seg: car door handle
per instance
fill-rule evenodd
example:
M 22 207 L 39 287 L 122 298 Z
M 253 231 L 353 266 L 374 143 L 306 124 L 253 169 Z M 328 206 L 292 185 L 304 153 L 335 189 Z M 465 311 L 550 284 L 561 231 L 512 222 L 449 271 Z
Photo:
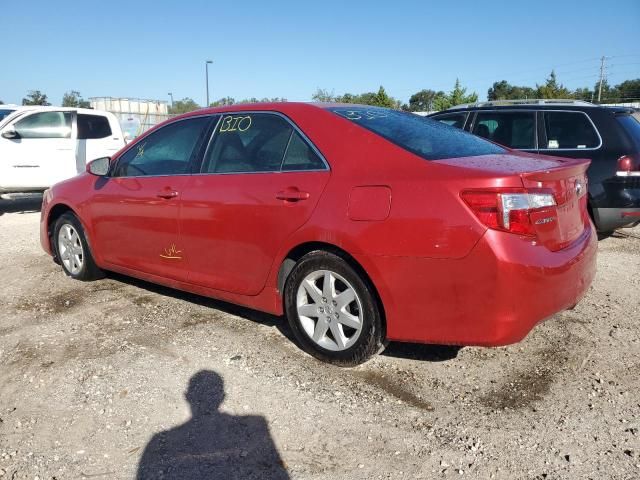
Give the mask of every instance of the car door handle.
M 294 187 L 277 192 L 276 197 L 277 199 L 286 201 L 295 202 L 308 199 L 311 195 L 307 192 L 301 191 Z
M 156 196 L 160 198 L 169 199 L 177 197 L 179 193 L 177 191 L 169 190 L 164 190 L 157 193 Z

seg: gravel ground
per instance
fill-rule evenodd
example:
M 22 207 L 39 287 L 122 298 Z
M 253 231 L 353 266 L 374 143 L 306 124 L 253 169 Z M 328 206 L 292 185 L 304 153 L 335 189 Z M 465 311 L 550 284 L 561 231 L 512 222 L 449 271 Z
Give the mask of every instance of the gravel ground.
M 150 478 L 155 468 L 164 469 L 164 478 L 385 479 L 477 478 L 516 479 L 640 479 L 640 334 L 640 227 L 600 241 L 597 278 L 588 294 L 574 310 L 561 313 L 536 328 L 522 343 L 504 348 L 453 348 L 391 343 L 384 354 L 355 369 L 344 369 L 319 363 L 296 348 L 282 319 L 115 275 L 94 283 L 70 281 L 40 248 L 38 241 L 39 199 L 14 201 L 0 200 L 0 260 L 3 281 L 0 306 L 0 479 Z

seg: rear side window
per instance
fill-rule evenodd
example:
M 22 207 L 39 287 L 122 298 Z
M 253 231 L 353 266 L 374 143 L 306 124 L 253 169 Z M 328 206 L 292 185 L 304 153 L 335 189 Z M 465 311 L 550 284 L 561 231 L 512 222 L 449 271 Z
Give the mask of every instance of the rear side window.
M 49 111 L 32 114 L 22 118 L 14 124 L 14 128 L 21 138 L 26 139 L 61 138 L 71 138 L 71 112 L 59 112 Z
M 585 113 L 579 112 L 561 112 L 545 111 L 544 114 L 547 143 L 546 148 L 551 149 L 576 149 L 597 148 L 600 144 L 600 139 L 593 125 Z
M 622 127 L 628 135 L 633 143 L 636 149 L 640 150 L 640 121 L 632 115 L 619 115 L 615 117 L 617 121 Z
M 99 139 L 111 136 L 112 132 L 108 119 L 103 116 L 97 115 L 77 114 L 78 139 Z
M 444 124 L 436 120 L 421 117 L 414 114 L 374 107 L 353 108 L 349 107 L 336 107 L 329 110 L 340 116 L 369 130 L 408 151 L 427 160 L 506 153 L 504 149 L 464 131 Z
M 532 112 L 479 112 L 474 123 L 473 133 L 477 135 L 503 145 L 516 149 L 532 149 L 536 148 L 535 124 L 535 114 Z
M 117 177 L 160 175 L 173 175 L 189 173 L 189 163 L 194 153 L 202 140 L 204 132 L 210 121 L 211 117 L 197 117 L 177 121 L 167 125 L 141 139 L 120 157 L 113 175 Z
M 202 169 L 202 173 L 242 173 L 279 171 L 293 130 L 292 126 L 285 120 L 277 115 L 262 113 L 240 113 L 223 116 L 217 126 L 214 141 L 207 154 Z
M 459 113 L 453 114 L 441 115 L 430 117 L 441 122 L 448 125 L 458 128 L 462 129 L 464 126 L 467 117 L 467 113 Z
M 282 170 L 287 171 L 312 170 L 317 170 L 324 169 L 325 165 L 318 155 L 313 150 L 301 137 L 298 133 L 294 131 L 286 151 L 283 163 Z

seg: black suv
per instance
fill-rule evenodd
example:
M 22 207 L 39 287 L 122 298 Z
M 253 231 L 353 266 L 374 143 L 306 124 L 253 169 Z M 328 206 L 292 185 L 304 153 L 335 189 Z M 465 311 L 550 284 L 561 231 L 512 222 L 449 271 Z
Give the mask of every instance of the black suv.
M 497 101 L 457 106 L 428 116 L 445 123 L 463 129 L 507 147 L 532 153 L 574 158 L 586 158 L 592 161 L 588 170 L 589 186 L 589 211 L 599 232 L 608 232 L 620 227 L 640 223 L 640 121 L 633 115 L 635 110 L 625 107 L 610 107 L 595 105 L 587 102 L 570 100 L 520 100 L 516 101 Z

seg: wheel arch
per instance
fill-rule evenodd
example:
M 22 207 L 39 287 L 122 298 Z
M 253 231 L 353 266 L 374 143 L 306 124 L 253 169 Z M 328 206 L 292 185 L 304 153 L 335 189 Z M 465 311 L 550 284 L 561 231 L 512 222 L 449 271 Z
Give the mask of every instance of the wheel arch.
M 335 245 L 329 243 L 317 241 L 310 241 L 298 245 L 292 248 L 283 259 L 278 270 L 277 277 L 277 290 L 282 300 L 286 282 L 293 268 L 300 258 L 311 252 L 321 250 L 331 253 L 341 258 L 355 270 L 371 288 L 374 297 L 379 309 L 382 322 L 383 334 L 383 338 L 386 338 L 386 329 L 387 331 L 385 308 L 377 288 L 370 276 L 361 264 L 347 251 Z
M 78 219 L 84 230 L 84 234 L 87 242 L 91 248 L 92 244 L 89 233 L 85 224 L 78 212 L 66 203 L 57 203 L 49 209 L 47 220 L 47 234 L 50 244 L 52 252 L 54 252 L 54 260 L 55 258 L 55 248 L 53 247 L 52 240 L 56 221 L 65 213 L 71 213 Z

